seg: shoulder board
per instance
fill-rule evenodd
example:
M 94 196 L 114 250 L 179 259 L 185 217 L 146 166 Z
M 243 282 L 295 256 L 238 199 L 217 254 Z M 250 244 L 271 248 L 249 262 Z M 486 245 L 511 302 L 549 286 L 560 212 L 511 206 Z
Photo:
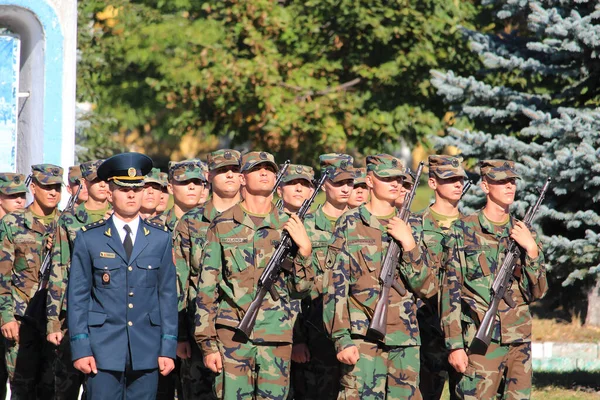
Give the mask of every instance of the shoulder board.
M 81 230 L 85 232 L 86 231 L 90 229 L 102 226 L 106 223 L 106 220 L 102 219 L 99 220 L 99 221 L 88 224 L 82 227 Z
M 148 220 L 144 220 L 144 224 L 145 223 L 150 226 L 160 230 L 162 230 L 166 232 L 168 231 L 168 227 L 162 224 Z

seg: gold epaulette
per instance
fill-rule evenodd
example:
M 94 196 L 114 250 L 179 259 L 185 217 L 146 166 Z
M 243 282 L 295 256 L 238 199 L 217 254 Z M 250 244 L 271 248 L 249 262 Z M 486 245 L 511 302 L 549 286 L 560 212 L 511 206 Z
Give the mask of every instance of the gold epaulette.
M 105 221 L 107 220 L 101 219 L 97 221 L 86 225 L 81 228 L 81 230 L 85 232 L 86 231 L 90 229 L 98 227 L 103 225 L 107 222 Z

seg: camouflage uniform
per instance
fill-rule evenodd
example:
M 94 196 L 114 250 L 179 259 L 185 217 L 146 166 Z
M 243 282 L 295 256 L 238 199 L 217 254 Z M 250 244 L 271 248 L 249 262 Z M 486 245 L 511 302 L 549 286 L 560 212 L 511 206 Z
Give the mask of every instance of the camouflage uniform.
M 415 294 L 421 297 L 429 296 L 435 293 L 435 283 L 431 272 L 425 265 L 421 250 L 417 245 L 412 251 L 403 252 L 398 268 L 399 274 L 408 290 L 406 296 L 401 296 L 394 290 L 390 291 L 389 308 L 387 316 L 387 332 L 383 341 L 378 341 L 366 335 L 379 295 L 381 265 L 391 239 L 386 228 L 387 222 L 372 215 L 364 204 L 348 211 L 339 218 L 335 228 L 333 240 L 327 255 L 326 267 L 332 269 L 332 277 L 324 297 L 324 323 L 327 330 L 331 333 L 337 352 L 356 345 L 361 356 L 355 366 L 342 364 L 342 373 L 340 399 L 420 399 L 419 383 L 419 349 L 420 341 Z M 381 177 L 400 176 L 404 173 L 398 166 L 401 161 L 387 155 L 367 157 L 368 172 L 372 171 Z M 412 223 L 416 243 L 420 242 L 421 234 Z
M 103 216 L 91 216 L 85 207 L 85 202 L 80 204 L 73 209 L 63 212 L 58 221 L 52 253 L 52 263 L 50 269 L 46 302 L 47 333 L 63 332 L 63 339 L 57 349 L 54 365 L 55 379 L 54 387 L 56 399 L 78 399 L 80 388 L 84 383 L 85 377 L 82 373 L 74 368 L 71 358 L 70 343 L 66 332 L 67 328 L 66 321 L 67 310 L 66 293 L 72 252 L 76 235 L 83 226 L 100 220 Z M 80 164 L 80 177 L 92 182 L 97 177 L 97 169 L 103 160 L 97 160 Z
M 450 376 L 450 396 L 454 398 L 454 391 L 456 376 L 456 371 L 448 364 L 448 352 L 445 346 L 443 334 L 441 328 L 439 308 L 439 297 L 437 294 L 429 298 L 418 301 L 418 319 L 422 345 L 421 350 L 420 389 L 424 399 L 440 399 L 447 376 Z M 415 216 L 420 223 L 423 233 L 421 246 L 427 253 L 428 266 L 437 278 L 438 287 L 442 285 L 443 275 L 444 242 L 449 228 L 439 224 L 429 206 Z M 441 179 L 447 179 L 455 177 L 467 177 L 460 163 L 462 161 L 456 157 L 432 155 L 428 158 L 429 174 Z
M 6 362 L 11 386 L 12 398 L 30 398 L 36 396 L 44 398 L 53 398 L 53 377 L 51 365 L 53 361 L 53 354 L 45 336 L 45 301 L 46 297 L 45 282 L 40 282 L 40 269 L 45 256 L 47 239 L 59 216 L 58 210 L 50 226 L 45 226 L 31 211 L 29 207 L 6 215 L 0 224 L 0 237 L 2 241 L 2 248 L 0 252 L 0 271 L 2 278 L 0 286 L 0 325 L 15 321 L 20 323 L 18 341 L 7 341 Z M 62 184 L 63 168 L 50 164 L 32 165 L 32 175 L 36 182 L 45 185 Z
M 441 312 L 446 345 L 450 349 L 467 349 L 490 303 L 490 288 L 508 247 L 510 231 L 516 221 L 512 216 L 506 224 L 500 225 L 491 223 L 480 210 L 474 214 L 457 220 L 452 227 L 447 243 L 446 275 L 442 289 Z M 470 353 L 468 366 L 457 387 L 457 395 L 462 398 L 475 399 L 495 399 L 502 378 L 506 373 L 504 398 L 525 399 L 530 397 L 532 372 L 531 367 L 531 336 L 532 322 L 529 307 L 530 302 L 543 296 L 547 290 L 546 272 L 543 264 L 544 258 L 540 248 L 539 256 L 534 260 L 524 252 L 517 262 L 514 281 L 511 288 L 516 307 L 511 309 L 502 299 L 499 307 L 491 343 L 485 355 Z M 513 163 L 501 160 L 482 161 L 481 174 L 491 180 L 500 180 L 517 177 Z
M 331 242 L 333 234 L 333 226 L 320 206 L 315 212 L 306 216 L 305 221 L 305 226 L 312 245 L 312 266 L 315 277 L 315 283 L 310 297 L 302 300 L 302 312 L 297 320 L 294 335 L 294 343 L 306 343 L 310 353 L 310 360 L 304 364 L 292 363 L 292 369 L 293 377 L 295 399 L 336 399 L 339 391 L 340 366 L 333 343 L 325 331 L 323 325 L 323 281 L 327 279 L 325 275 L 325 263 L 328 247 Z M 352 168 L 353 159 L 350 155 L 330 153 L 319 156 L 322 173 L 328 173 L 330 178 L 333 182 L 354 179 L 354 172 Z
M 308 293 L 312 285 L 311 257 L 295 256 L 291 265 L 292 272 L 281 274 L 274 287 L 280 298 L 275 301 L 269 294 L 265 297 L 249 340 L 245 341 L 235 335 L 235 329 L 257 292 L 256 282 L 266 266 L 279 242 L 282 228 L 289 216 L 275 208 L 257 225 L 249 214 L 242 208 L 240 203 L 218 216 L 209 227 L 200 275 L 202 286 L 198 288 L 196 307 L 196 324 L 195 337 L 204 355 L 220 352 L 223 362 L 223 372 L 216 376 L 215 389 L 218 398 L 286 399 L 289 386 L 289 367 L 292 343 L 292 329 L 297 314 L 291 307 L 290 296 L 300 293 Z M 242 158 L 242 172 L 258 164 L 267 163 L 277 168 L 272 156 L 264 152 L 250 152 Z
M 70 167 L 69 166 L 68 175 L 68 181 L 69 185 L 75 185 L 79 184 L 82 177 L 80 165 L 75 165 Z
M 179 342 L 189 341 L 192 351 L 192 357 L 181 362 L 181 381 L 184 399 L 210 400 L 215 398 L 212 388 L 214 383 L 214 373 L 204 366 L 202 355 L 198 346 L 193 338 L 194 317 L 200 267 L 208 229 L 209 225 L 219 214 L 210 200 L 203 205 L 196 207 L 182 216 L 174 233 L 174 241 L 175 263 L 177 268 L 179 296 L 178 308 L 179 312 Z M 238 151 L 221 149 L 209 154 L 208 159 L 210 170 L 214 170 L 229 165 L 240 166 L 241 155 Z

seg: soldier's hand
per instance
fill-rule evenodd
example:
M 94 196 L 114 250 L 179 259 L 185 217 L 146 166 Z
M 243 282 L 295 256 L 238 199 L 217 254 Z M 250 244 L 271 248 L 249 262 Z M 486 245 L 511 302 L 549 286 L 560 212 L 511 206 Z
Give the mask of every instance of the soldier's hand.
M 159 371 L 161 375 L 166 376 L 173 371 L 175 367 L 174 362 L 174 360 L 168 357 L 160 357 L 159 355 L 158 360 Z
M 55 345 L 55 346 L 59 346 L 61 341 L 62 341 L 63 336 L 62 332 L 55 332 L 47 335 L 47 341 Z
M 54 235 L 52 232 L 51 234 L 49 234 L 47 238 L 46 245 L 47 250 L 51 250 L 53 245 L 53 241 Z
M 359 352 L 356 346 L 351 346 L 337 353 L 337 357 L 338 361 L 348 365 L 355 365 L 359 359 L 360 357 Z
M 456 349 L 451 351 L 448 357 L 448 362 L 457 372 L 462 373 L 466 371 L 468 364 L 468 357 L 464 349 Z
M 522 248 L 526 250 L 527 254 L 532 258 L 537 258 L 539 254 L 538 247 L 533 236 L 528 228 L 524 222 L 518 221 L 513 227 L 510 233 L 510 237 L 516 241 Z
M 305 363 L 310 361 L 310 352 L 307 345 L 304 343 L 299 343 L 293 345 L 291 357 L 292 361 L 296 362 L 297 363 Z
M 0 328 L 1 331 L 3 336 L 7 339 L 12 341 L 19 342 L 19 331 L 20 323 L 17 321 L 13 321 L 5 324 Z
M 216 353 L 212 353 L 205 356 L 204 359 L 205 366 L 215 373 L 221 373 L 222 369 L 222 360 L 220 352 L 214 352 Z
M 191 358 L 191 346 L 189 342 L 187 341 L 183 341 L 185 342 L 178 342 L 176 352 L 177 356 L 181 359 L 187 359 Z
M 87 375 L 93 373 L 93 374 L 97 374 L 97 369 L 95 359 L 93 356 L 88 356 L 75 360 L 73 364 L 76 369 Z
M 298 251 L 302 256 L 306 257 L 310 256 L 312 250 L 312 246 L 303 224 L 299 217 L 293 213 L 285 224 L 283 228 L 289 233 L 292 239 L 298 247 Z
M 401 244 L 404 251 L 411 251 L 416 245 L 412 234 L 412 230 L 409 224 L 405 223 L 403 220 L 396 216 L 389 221 L 387 226 L 387 230 L 388 234 Z

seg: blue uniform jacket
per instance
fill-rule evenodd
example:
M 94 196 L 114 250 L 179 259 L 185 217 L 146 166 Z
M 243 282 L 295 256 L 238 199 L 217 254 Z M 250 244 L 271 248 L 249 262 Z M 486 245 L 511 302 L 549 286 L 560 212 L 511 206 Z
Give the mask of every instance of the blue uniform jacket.
M 144 221 L 140 222 L 129 263 L 111 216 L 107 221 L 102 220 L 84 227 L 75 240 L 67 292 L 68 308 L 68 326 L 73 360 L 94 355 L 98 369 L 117 371 L 125 371 L 127 352 L 131 351 L 131 369 L 136 370 L 157 369 L 159 356 L 175 358 L 177 341 L 177 303 L 176 270 L 173 262 L 171 234 L 161 225 Z

